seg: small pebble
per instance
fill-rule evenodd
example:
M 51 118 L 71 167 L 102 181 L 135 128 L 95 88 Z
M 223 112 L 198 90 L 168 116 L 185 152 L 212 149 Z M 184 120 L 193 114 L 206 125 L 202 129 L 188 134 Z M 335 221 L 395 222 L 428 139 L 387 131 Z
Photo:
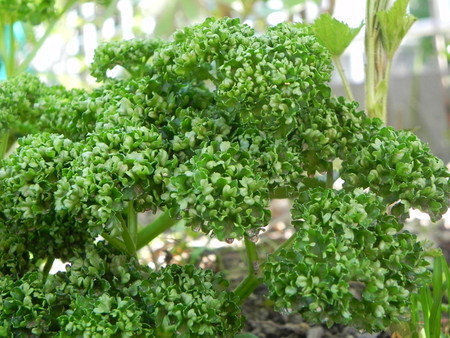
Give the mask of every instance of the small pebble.
M 319 326 L 315 326 L 315 327 L 310 328 L 307 334 L 307 338 L 322 338 L 324 334 L 325 331 L 323 327 Z

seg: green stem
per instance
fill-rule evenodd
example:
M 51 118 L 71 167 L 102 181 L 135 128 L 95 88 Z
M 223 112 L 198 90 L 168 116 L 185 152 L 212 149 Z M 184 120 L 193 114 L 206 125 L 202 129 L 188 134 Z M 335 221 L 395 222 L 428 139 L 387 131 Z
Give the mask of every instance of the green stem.
M 383 96 L 386 86 L 386 54 L 383 48 L 380 33 L 380 28 L 377 19 L 377 13 L 382 10 L 386 10 L 389 4 L 389 0 L 367 0 L 366 9 L 366 27 L 365 40 L 366 62 L 366 78 L 365 85 L 366 109 L 369 117 L 377 117 L 386 122 L 386 107 L 383 105 L 385 101 Z
M 387 122 L 387 105 L 389 94 L 390 77 L 392 61 L 392 58 L 388 58 L 385 62 L 385 68 L 383 76 L 383 84 L 382 88 L 379 88 L 381 97 L 382 97 L 382 105 L 380 108 L 380 113 L 382 121 L 386 124 Z
M 352 92 L 351 87 L 346 76 L 339 56 L 333 56 L 333 60 L 335 65 L 343 84 L 348 99 L 352 101 L 354 101 L 354 97 Z
M 294 233 L 291 237 L 284 242 L 283 243 L 283 244 L 278 247 L 272 255 L 277 255 L 280 251 L 285 249 L 289 249 L 290 247 L 294 242 L 296 238 L 296 233 Z
M 326 181 L 326 187 L 330 189 L 334 188 L 333 187 L 334 180 L 333 175 L 334 174 L 333 169 L 333 162 L 330 162 L 327 170 Z
M 259 260 L 255 242 L 251 241 L 247 236 L 245 236 L 244 241 L 246 249 L 247 256 L 248 262 L 248 269 L 249 269 L 248 273 L 251 274 L 258 274 L 259 272 Z
M 9 134 L 9 130 L 2 130 L 0 136 L 0 160 L 4 158 L 8 149 Z
M 33 47 L 32 51 L 27 55 L 25 59 L 20 65 L 18 69 L 17 73 L 21 73 L 25 71 L 36 55 L 46 40 L 53 30 L 56 24 L 67 11 L 75 4 L 77 0 L 69 0 L 65 5 L 59 14 L 52 19 L 48 25 L 44 34 L 37 42 Z
M 263 282 L 262 275 L 259 266 L 259 260 L 255 243 L 253 242 L 246 236 L 244 239 L 248 261 L 248 274 L 246 278 L 237 286 L 234 292 L 239 298 L 240 305 L 242 304 L 255 289 L 257 287 Z
M 47 276 L 48 276 L 51 269 L 53 265 L 55 258 L 51 256 L 49 257 L 48 257 L 43 269 L 43 279 L 46 280 Z
M 367 0 L 366 7 L 366 26 L 365 41 L 366 63 L 366 77 L 365 86 L 366 108 L 369 117 L 374 117 L 374 107 L 376 102 L 375 97 L 375 50 L 376 32 L 374 28 L 375 22 L 375 9 L 374 0 Z
M 128 253 L 128 250 L 124 242 L 118 239 L 113 237 L 106 233 L 103 233 L 101 236 L 107 240 L 109 244 L 110 244 L 115 248 L 124 253 Z
M 15 39 L 14 35 L 13 24 L 8 24 L 6 27 L 8 45 L 7 48 L 7 54 L 5 62 L 6 70 L 7 77 L 10 77 L 14 75 L 16 57 L 15 59 Z
M 169 211 L 165 211 L 164 213 L 151 223 L 139 231 L 137 235 L 137 240 L 136 249 L 138 250 L 145 246 L 152 240 L 168 229 L 175 225 L 179 220 L 172 219 L 169 214 Z
M 128 202 L 127 213 L 127 224 L 129 233 L 135 247 L 136 247 L 137 242 L 138 222 L 137 216 L 139 216 L 134 208 L 134 204 L 133 200 Z
M 122 229 L 122 235 L 123 243 L 125 244 L 127 251 L 130 255 L 135 255 L 137 250 L 136 249 L 136 245 L 131 236 L 125 220 L 120 216 L 119 218 Z
M 263 283 L 263 279 L 253 274 L 249 275 L 238 285 L 234 291 L 235 295 L 240 298 L 239 299 L 239 304 L 243 304 L 244 302 L 249 296 L 257 287 Z

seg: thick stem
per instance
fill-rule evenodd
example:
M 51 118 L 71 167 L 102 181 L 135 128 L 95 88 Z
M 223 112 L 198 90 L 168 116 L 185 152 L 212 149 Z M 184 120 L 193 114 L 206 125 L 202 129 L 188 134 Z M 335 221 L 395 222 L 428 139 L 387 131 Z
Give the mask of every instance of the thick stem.
M 5 27 L 6 29 L 6 38 L 8 43 L 7 48 L 7 56 L 5 61 L 7 78 L 8 77 L 10 77 L 14 75 L 16 58 L 15 57 L 15 39 L 14 35 L 13 24 L 10 24 Z
M 48 257 L 48 258 L 44 266 L 43 271 L 43 279 L 46 280 L 47 276 L 48 276 L 51 269 L 53 265 L 55 258 L 53 257 Z
M 172 219 L 169 214 L 169 211 L 166 211 L 154 221 L 142 229 L 137 233 L 137 240 L 136 249 L 138 250 L 145 246 L 152 240 L 168 229 L 175 225 L 179 220 Z
M 137 243 L 138 222 L 137 216 L 139 216 L 134 208 L 134 204 L 132 200 L 128 202 L 127 213 L 127 224 L 129 233 L 131 238 L 134 243 L 135 248 Z
M 246 249 L 248 264 L 249 274 L 258 274 L 259 272 L 259 260 L 255 242 L 251 241 L 247 236 L 245 236 L 244 241 Z
M 366 61 L 366 79 L 365 83 L 366 105 L 366 109 L 369 117 L 377 117 L 386 122 L 386 109 L 384 97 L 383 95 L 387 95 L 387 87 L 386 78 L 390 75 L 386 74 L 387 58 L 382 43 L 380 33 L 380 28 L 377 19 L 377 13 L 382 10 L 386 10 L 389 4 L 389 0 L 367 0 L 366 9 L 366 28 L 365 39 Z
M 376 102 L 375 97 L 375 85 L 376 81 L 375 74 L 375 52 L 376 32 L 374 27 L 375 25 L 375 7 L 374 0 L 367 0 L 366 5 L 366 24 L 365 41 L 366 63 L 365 99 L 366 103 L 366 109 L 369 117 L 374 117 L 374 106 Z
M 262 284 L 263 280 L 262 278 L 252 274 L 253 275 L 249 275 L 238 285 L 234 291 L 235 295 L 239 297 L 239 304 L 243 304 L 244 302 L 249 296 L 258 286 Z
M 335 65 L 343 84 L 348 99 L 352 101 L 354 101 L 354 97 L 352 92 L 351 87 L 346 76 L 340 60 L 340 56 L 333 56 L 333 60 Z
M 262 283 L 262 276 L 259 265 L 259 260 L 255 243 L 253 242 L 246 236 L 244 240 L 245 244 L 248 262 L 248 276 L 238 285 L 234 291 L 238 298 L 241 305 L 255 289 L 257 287 Z

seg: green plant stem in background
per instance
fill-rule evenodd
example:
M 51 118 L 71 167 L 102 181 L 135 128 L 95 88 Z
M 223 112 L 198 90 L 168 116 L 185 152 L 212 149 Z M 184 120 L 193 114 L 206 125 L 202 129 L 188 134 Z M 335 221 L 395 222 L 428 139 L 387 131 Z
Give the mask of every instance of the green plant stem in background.
M 353 102 L 354 98 L 354 97 L 348 80 L 346 76 L 339 56 L 333 56 L 332 58 L 338 72 L 341 79 L 348 99 L 352 100 Z
M 450 291 L 449 287 L 450 275 L 448 264 L 444 256 L 441 255 L 434 258 L 432 281 L 429 285 L 426 285 L 416 294 L 411 295 L 411 318 L 409 326 L 412 332 L 413 332 L 412 337 L 421 337 L 421 330 L 425 337 L 436 338 L 441 337 L 442 307 L 444 299 L 449 299 Z M 423 323 L 423 328 L 418 327 L 418 323 Z
M 5 26 L 6 38 L 8 42 L 7 49 L 6 54 L 7 52 L 7 56 L 5 61 L 7 77 L 11 77 L 13 75 L 16 68 L 16 59 L 15 55 L 16 51 L 15 45 L 16 46 L 14 35 L 13 24 L 9 24 Z
M 382 10 L 386 10 L 389 3 L 389 0 L 367 0 L 366 5 L 366 24 L 365 41 L 366 63 L 366 79 L 365 84 L 366 106 L 367 113 L 369 117 L 377 117 L 386 122 L 386 108 L 378 99 L 387 96 L 387 85 L 383 82 L 385 78 L 389 76 L 385 70 L 385 54 L 382 47 L 379 24 L 375 14 Z M 382 102 L 386 102 L 384 99 Z
M 369 117 L 375 117 L 379 118 L 386 123 L 387 117 L 387 100 L 391 67 L 394 56 L 402 40 L 416 19 L 415 17 L 407 13 L 407 8 L 410 0 L 396 0 L 394 4 L 389 7 L 391 1 L 385 0 L 367 0 L 365 45 L 366 51 L 366 107 Z
M 270 191 L 270 198 L 273 199 L 283 199 L 288 198 L 290 197 L 289 190 L 285 187 L 276 187 L 275 189 Z
M 152 240 L 168 229 L 175 225 L 179 221 L 170 217 L 169 211 L 165 211 L 164 213 L 160 215 L 157 219 L 139 231 L 137 235 L 137 240 L 136 249 L 138 250 L 142 248 L 146 245 Z
M 280 251 L 285 249 L 288 250 L 289 250 L 291 246 L 295 241 L 295 235 L 294 233 L 291 237 L 284 242 L 283 243 L 283 244 L 279 246 L 275 252 L 274 251 L 273 255 L 277 255 Z

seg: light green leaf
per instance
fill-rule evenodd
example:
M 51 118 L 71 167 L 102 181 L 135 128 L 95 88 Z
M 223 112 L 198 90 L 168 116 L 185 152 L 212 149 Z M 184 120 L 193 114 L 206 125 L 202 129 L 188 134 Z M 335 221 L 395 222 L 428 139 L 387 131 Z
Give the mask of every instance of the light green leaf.
M 380 27 L 382 43 L 385 50 L 389 58 L 393 57 L 402 40 L 410 28 L 417 18 L 407 13 L 407 7 L 409 3 L 409 0 L 397 0 L 390 9 L 378 12 L 377 15 L 378 22 Z
M 313 31 L 320 43 L 326 47 L 333 56 L 340 56 L 356 36 L 362 27 L 362 23 L 359 27 L 351 28 L 346 24 L 333 18 L 328 14 L 324 14 L 316 19 L 312 26 Z
M 294 295 L 298 292 L 297 288 L 291 286 L 287 286 L 285 289 L 285 293 L 288 295 Z

